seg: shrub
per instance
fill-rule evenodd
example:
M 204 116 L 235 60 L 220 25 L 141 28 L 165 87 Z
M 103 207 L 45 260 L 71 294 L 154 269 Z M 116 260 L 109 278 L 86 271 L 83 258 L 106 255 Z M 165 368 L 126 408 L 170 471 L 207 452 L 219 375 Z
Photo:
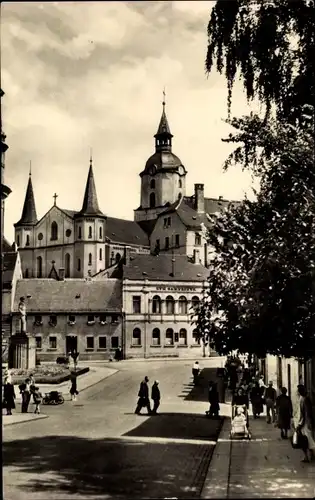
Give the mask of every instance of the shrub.
M 69 358 L 65 356 L 61 356 L 56 359 L 56 363 L 61 365 L 64 364 L 68 365 L 69 363 Z

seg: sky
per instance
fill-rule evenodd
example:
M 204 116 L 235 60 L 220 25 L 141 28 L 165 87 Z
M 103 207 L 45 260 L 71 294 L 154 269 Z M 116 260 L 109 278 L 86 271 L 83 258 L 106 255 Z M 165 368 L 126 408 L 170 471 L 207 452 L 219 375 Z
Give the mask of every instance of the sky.
M 5 93 L 2 102 L 3 127 L 9 147 L 6 156 L 5 182 L 13 190 L 6 202 L 5 217 L 5 235 L 12 243 L 14 236 L 13 225 L 21 216 L 31 161 L 33 183 L 38 219 L 52 207 L 54 192 L 58 194 L 57 205 L 65 209 L 81 210 L 92 147 L 94 173 L 100 209 L 108 216 L 133 219 L 133 212 L 140 204 L 140 174 L 154 149 L 154 138 L 162 112 L 163 87 L 166 92 L 166 111 L 173 136 L 173 150 L 188 170 L 186 194 L 193 195 L 194 183 L 204 183 L 206 196 L 241 200 L 246 192 L 252 198 L 250 174 L 236 167 L 225 173 L 222 166 L 232 147 L 220 141 L 232 131 L 224 121 L 227 116 L 227 92 L 225 78 L 214 71 L 207 77 L 204 67 L 207 45 L 207 25 L 214 2 L 200 1 L 162 1 L 1 3 L 1 86 Z M 250 112 L 241 84 L 237 83 L 233 93 L 232 114 L 237 116 Z

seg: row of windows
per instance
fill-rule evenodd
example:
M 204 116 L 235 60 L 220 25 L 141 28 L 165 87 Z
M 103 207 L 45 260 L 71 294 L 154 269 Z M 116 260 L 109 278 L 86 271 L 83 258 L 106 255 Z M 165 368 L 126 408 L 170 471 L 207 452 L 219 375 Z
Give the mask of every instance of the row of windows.
M 155 189 L 156 186 L 155 179 L 151 179 L 150 184 L 150 189 Z M 178 184 L 179 188 L 182 188 L 182 181 L 183 180 L 179 179 L 179 183 Z
M 107 336 L 100 336 L 96 338 L 98 339 L 97 348 L 100 349 L 107 349 Z M 86 336 L 86 349 L 95 349 L 95 337 L 91 336 Z M 111 336 L 110 339 L 110 348 L 115 349 L 119 347 L 119 336 Z M 57 336 L 49 336 L 49 349 L 57 349 Z M 35 336 L 36 344 L 36 349 L 42 349 L 42 337 L 38 335 Z
M 58 225 L 54 220 L 51 225 L 51 233 L 50 240 L 53 241 L 58 240 Z M 88 231 L 88 238 L 92 240 L 93 230 L 92 226 L 89 226 Z M 103 239 L 103 228 L 99 226 L 99 239 Z M 82 229 L 79 225 L 78 230 L 78 239 L 82 239 Z M 26 238 L 26 246 L 30 246 L 30 237 L 27 233 Z M 71 235 L 71 230 L 67 228 L 66 233 L 65 232 L 66 237 L 70 237 Z M 39 233 L 38 235 L 38 239 L 39 241 L 43 240 L 43 233 Z M 18 234 L 17 239 L 17 245 L 20 246 L 20 238 Z
M 154 314 L 160 314 L 162 310 L 162 299 L 157 295 L 152 298 L 152 308 L 151 312 Z M 178 314 L 188 314 L 188 301 L 185 296 L 181 296 L 178 300 Z M 175 314 L 175 299 L 170 295 L 165 298 L 166 309 L 165 312 L 167 314 Z M 141 296 L 132 296 L 133 308 L 133 314 L 141 314 Z M 200 299 L 195 295 L 191 300 L 191 308 L 197 309 L 200 303 Z
M 164 345 L 174 345 L 176 342 L 180 345 L 187 345 L 187 330 L 183 328 L 178 331 L 180 332 L 174 332 L 173 328 L 169 328 L 165 330 Z M 136 328 L 133 330 L 132 341 L 132 346 L 142 346 L 142 333 L 140 328 Z M 157 346 L 161 346 L 161 333 L 159 328 L 153 328 L 151 336 L 151 345 Z M 192 333 L 193 343 L 197 345 L 201 343 L 196 329 Z
M 110 316 L 104 314 L 99 316 L 91 315 L 87 315 L 87 324 L 95 324 L 97 319 L 102 324 L 114 323 L 118 323 L 119 319 L 119 316 L 114 314 Z M 34 322 L 34 326 L 39 326 L 43 325 L 43 319 L 42 315 L 35 315 Z M 57 315 L 50 315 L 49 318 L 48 324 L 53 327 L 57 326 Z M 68 315 L 68 323 L 73 326 L 76 322 L 76 318 L 75 315 Z

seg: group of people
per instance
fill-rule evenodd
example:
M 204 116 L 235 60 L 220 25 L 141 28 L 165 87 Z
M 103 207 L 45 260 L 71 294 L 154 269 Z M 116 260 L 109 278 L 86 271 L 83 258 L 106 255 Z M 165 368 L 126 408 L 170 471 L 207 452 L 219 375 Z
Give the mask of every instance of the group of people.
M 152 386 L 151 391 L 151 398 L 153 402 L 153 409 L 151 409 L 149 394 L 149 379 L 146 375 L 144 379 L 140 384 L 138 395 L 138 399 L 137 406 L 135 410 L 135 414 L 140 415 L 142 408 L 147 408 L 148 414 L 152 415 L 156 415 L 158 409 L 160 405 L 161 395 L 159 387 L 159 382 L 157 379 Z
M 28 413 L 28 409 L 32 397 L 34 404 L 34 413 L 39 415 L 40 411 L 40 405 L 42 401 L 42 396 L 39 391 L 39 387 L 35 386 L 35 381 L 32 373 L 23 383 L 19 385 L 19 389 L 21 396 L 22 401 L 21 408 L 21 413 Z M 16 396 L 12 379 L 10 372 L 7 372 L 5 376 L 3 391 L 3 407 L 6 409 L 7 415 L 12 415 L 12 410 L 16 408 L 15 403 Z

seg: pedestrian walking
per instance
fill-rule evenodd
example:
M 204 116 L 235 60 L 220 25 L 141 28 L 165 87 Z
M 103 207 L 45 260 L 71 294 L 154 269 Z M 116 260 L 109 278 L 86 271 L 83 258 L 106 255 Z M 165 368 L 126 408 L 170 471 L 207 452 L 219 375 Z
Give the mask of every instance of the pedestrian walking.
M 42 401 L 42 395 L 39 391 L 39 387 L 35 387 L 34 390 L 33 394 L 33 398 L 35 406 L 34 413 L 36 414 L 40 414 L 40 405 Z
M 5 382 L 3 390 L 3 407 L 6 409 L 7 415 L 12 415 L 12 409 L 15 409 L 15 398 L 16 398 L 13 384 L 12 383 L 10 378 L 7 378 Z
M 157 414 L 157 411 L 160 405 L 160 400 L 161 398 L 159 386 L 159 382 L 160 381 L 156 380 L 153 385 L 151 391 L 151 399 L 153 400 L 154 404 L 152 412 L 152 414 Z
M 72 372 L 71 371 L 70 380 L 70 389 L 71 401 L 76 401 L 77 396 L 79 393 L 77 389 L 77 378 L 76 373 Z
M 194 385 L 198 385 L 199 379 L 200 368 L 199 363 L 200 362 L 196 361 L 195 362 L 192 369 L 193 379 Z
M 265 393 L 266 415 L 266 419 L 268 424 L 270 423 L 274 423 L 276 418 L 276 409 L 275 407 L 277 395 L 276 391 L 273 386 L 273 382 L 269 381 L 268 387 L 266 388 Z
M 291 420 L 293 417 L 293 408 L 291 398 L 287 394 L 287 389 L 284 387 L 281 388 L 281 393 L 276 399 L 276 405 L 277 425 L 281 432 L 281 439 L 288 439 L 288 431 L 291 427 Z
M 306 390 L 304 385 L 298 385 L 299 407 L 299 418 L 298 423 L 296 427 L 296 431 L 300 433 L 308 439 L 301 441 L 304 442 L 305 440 L 305 445 L 303 445 L 302 450 L 304 453 L 304 459 L 301 461 L 305 463 L 315 459 L 315 442 L 314 435 L 315 427 L 314 422 L 315 420 L 313 412 L 311 400 L 307 394 Z
M 27 378 L 24 383 L 19 386 L 20 391 L 22 398 L 22 402 L 21 411 L 22 413 L 26 413 L 28 412 L 28 408 L 30 401 L 31 396 L 30 385 L 30 380 L 31 379 Z
M 148 414 L 151 414 L 151 410 L 149 396 L 149 389 L 148 385 L 149 379 L 146 375 L 144 379 L 141 383 L 140 388 L 138 394 L 138 401 L 137 406 L 135 412 L 135 414 L 140 414 L 142 408 L 145 407 L 147 408 Z
M 247 395 L 241 387 L 237 390 L 237 391 L 235 395 L 233 395 L 232 401 L 232 405 L 241 406 L 245 405 L 248 410 L 249 406 L 249 400 L 248 393 Z
M 261 390 L 259 387 L 258 381 L 255 381 L 250 391 L 250 399 L 252 406 L 252 410 L 254 419 L 255 419 L 260 416 L 261 413 L 263 413 L 263 409 L 262 398 Z
M 210 417 L 214 416 L 216 418 L 218 418 L 220 410 L 219 399 L 219 395 L 216 382 L 211 381 L 209 382 L 208 391 L 208 398 L 210 405 L 209 410 L 205 413 Z

